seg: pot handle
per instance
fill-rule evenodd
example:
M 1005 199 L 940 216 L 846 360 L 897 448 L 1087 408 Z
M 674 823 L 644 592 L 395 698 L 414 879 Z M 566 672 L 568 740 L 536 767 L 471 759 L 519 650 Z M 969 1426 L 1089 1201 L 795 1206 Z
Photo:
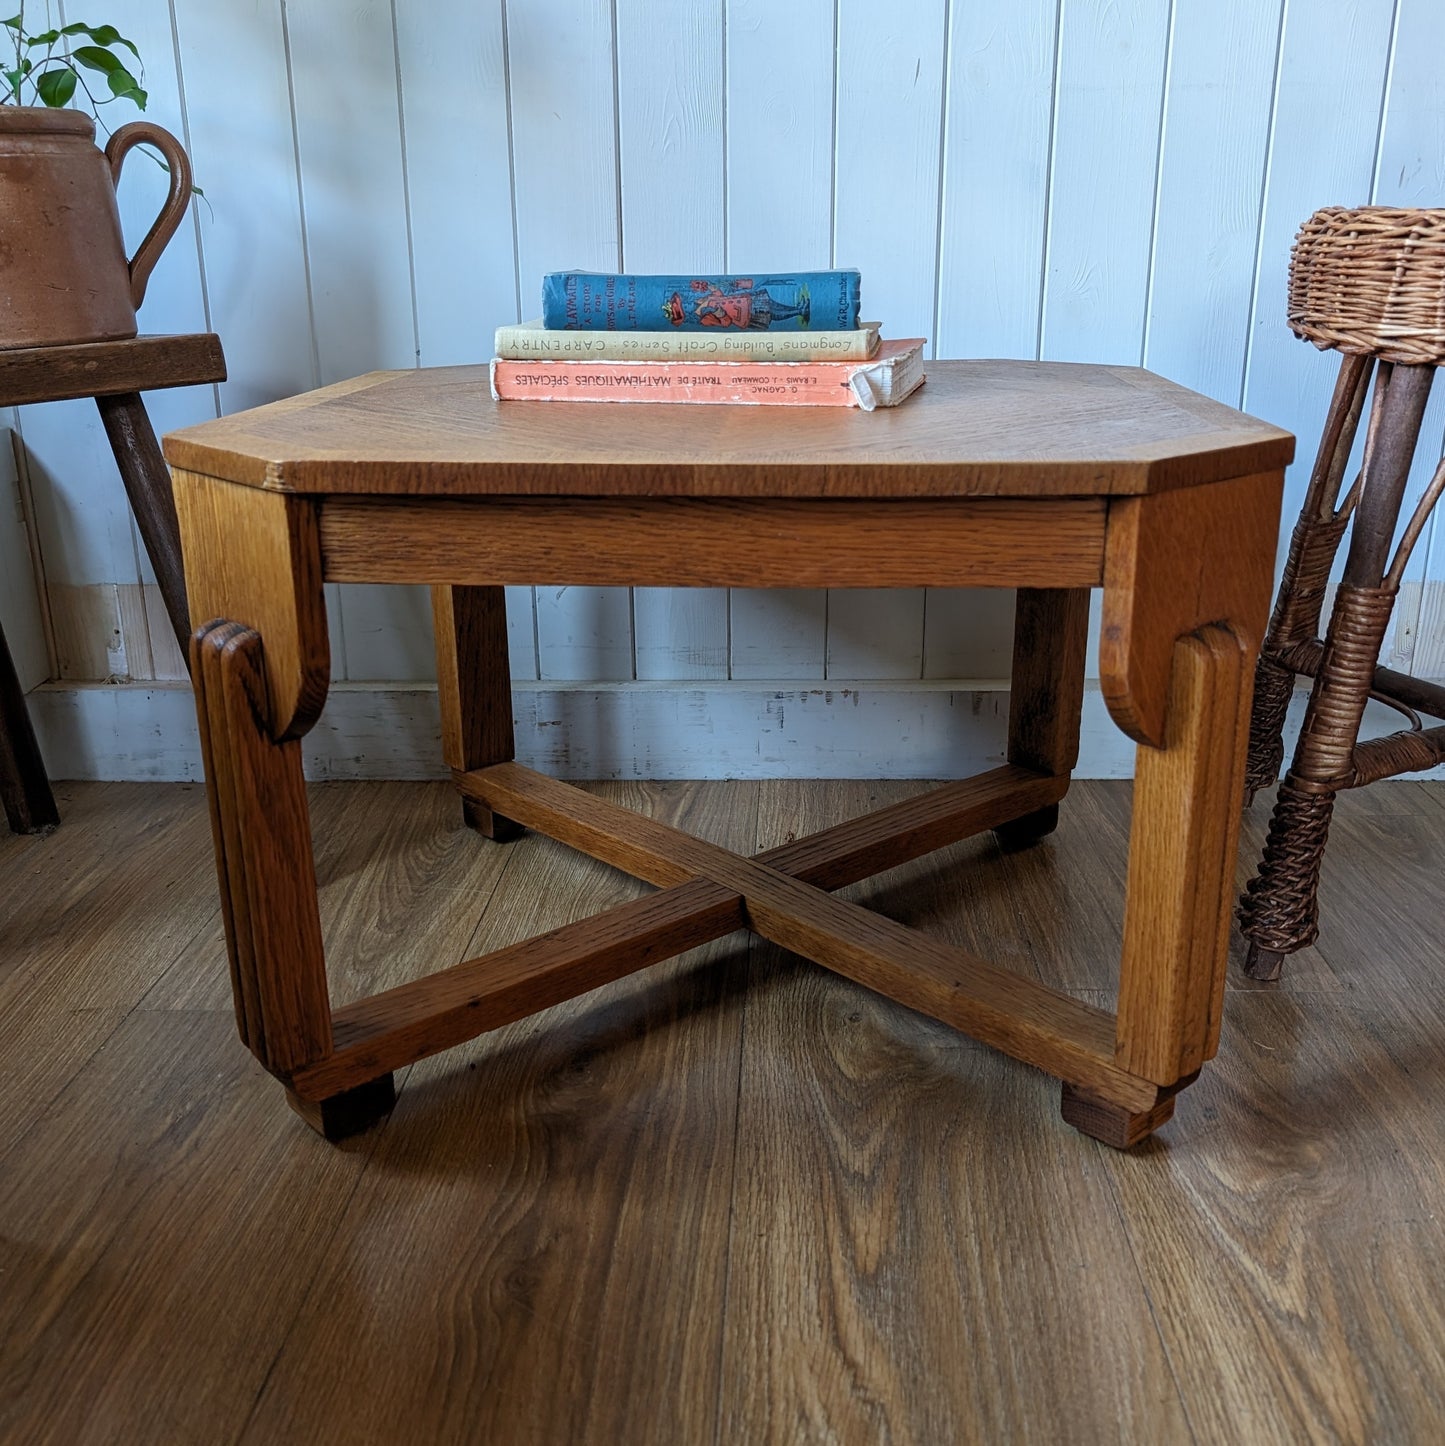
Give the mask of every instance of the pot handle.
M 133 306 L 138 309 L 143 302 L 149 277 L 158 259 L 182 220 L 189 204 L 192 187 L 192 171 L 188 156 L 179 141 L 162 127 L 146 120 L 124 124 L 112 134 L 105 149 L 114 184 L 118 184 L 124 158 L 136 144 L 150 144 L 163 154 L 169 173 L 169 193 L 159 214 L 128 264 Z

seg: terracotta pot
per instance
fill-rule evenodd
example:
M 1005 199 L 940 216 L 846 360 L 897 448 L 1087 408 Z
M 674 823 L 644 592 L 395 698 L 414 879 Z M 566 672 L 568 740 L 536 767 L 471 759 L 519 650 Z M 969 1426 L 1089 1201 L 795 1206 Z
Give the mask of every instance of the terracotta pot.
M 136 336 L 136 316 L 151 270 L 185 213 L 191 193 L 191 169 L 183 148 L 165 129 L 147 122 L 133 122 L 116 130 L 103 153 L 94 145 L 94 121 L 73 110 L 0 106 L 0 349 L 120 339 Z M 170 191 L 163 208 L 132 260 L 126 257 L 114 189 L 125 157 L 133 146 L 144 141 L 163 153 L 170 170 Z

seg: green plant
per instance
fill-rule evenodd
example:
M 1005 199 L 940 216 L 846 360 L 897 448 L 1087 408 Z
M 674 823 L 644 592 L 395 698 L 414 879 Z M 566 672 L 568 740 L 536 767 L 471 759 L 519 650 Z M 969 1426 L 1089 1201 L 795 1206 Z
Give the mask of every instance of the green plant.
M 112 25 L 93 26 L 77 22 L 54 28 L 46 1 L 46 29 L 33 33 L 26 29 L 24 4 L 16 15 L 0 23 L 14 42 L 14 68 L 3 71 L 7 92 L 0 95 L 0 103 L 25 105 L 27 86 L 36 102 L 47 107 L 57 108 L 69 105 L 78 88 L 83 91 L 98 121 L 100 107 L 121 100 L 128 100 L 144 111 L 148 96 L 119 49 L 129 51 L 144 78 L 138 48 Z M 98 98 L 85 73 L 103 78 L 108 94 Z
M 14 68 L 1 71 L 6 89 L 0 92 L 0 104 L 24 105 L 26 86 L 44 107 L 63 108 L 71 102 L 78 88 L 84 92 L 91 112 L 101 129 L 110 134 L 99 109 L 118 100 L 128 100 L 144 111 L 149 97 L 139 81 L 145 78 L 138 47 L 111 25 L 95 26 L 77 22 L 55 28 L 51 22 L 50 0 L 46 0 L 46 30 L 31 34 L 25 26 L 23 2 L 18 13 L 0 23 L 0 30 L 9 31 L 14 45 Z M 84 74 L 86 70 L 104 78 L 110 94 L 98 100 Z M 129 51 L 142 75 L 139 80 L 131 73 L 124 58 L 116 53 L 117 46 Z M 147 144 L 139 148 L 168 173 L 169 165 Z M 192 184 L 191 193 L 205 200 L 205 191 Z M 83 36 L 89 44 L 70 43 Z

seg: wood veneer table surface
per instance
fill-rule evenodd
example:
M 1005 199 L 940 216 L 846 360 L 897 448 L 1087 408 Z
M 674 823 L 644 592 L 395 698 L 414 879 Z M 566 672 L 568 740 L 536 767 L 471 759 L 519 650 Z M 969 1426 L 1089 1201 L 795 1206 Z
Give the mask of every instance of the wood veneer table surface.
M 900 407 L 868 413 L 842 408 L 494 402 L 484 365 L 372 374 L 168 435 L 164 452 L 172 466 L 270 490 L 314 494 L 770 497 L 1124 496 L 1159 492 L 1284 467 L 1294 456 L 1292 435 L 1138 368 L 1024 361 L 935 361 L 922 390 Z

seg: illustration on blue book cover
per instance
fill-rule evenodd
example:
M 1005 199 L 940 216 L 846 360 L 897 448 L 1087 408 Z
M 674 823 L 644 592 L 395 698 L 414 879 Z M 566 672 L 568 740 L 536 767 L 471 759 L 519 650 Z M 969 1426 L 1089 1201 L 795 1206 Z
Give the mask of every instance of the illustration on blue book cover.
M 690 283 L 690 296 L 685 300 L 676 290 L 662 305 L 663 316 L 672 327 L 681 327 L 692 315 L 702 326 L 747 329 L 768 329 L 776 323 L 795 319 L 799 327 L 810 326 L 810 292 L 805 282 L 768 278 L 759 283 L 752 278 L 719 278 L 724 283 L 694 278 Z
M 858 326 L 860 279 L 857 270 L 836 270 L 775 275 L 652 275 L 555 272 L 543 277 L 543 327 L 550 329 L 579 330 L 714 330 L 755 331 L 852 330 Z

